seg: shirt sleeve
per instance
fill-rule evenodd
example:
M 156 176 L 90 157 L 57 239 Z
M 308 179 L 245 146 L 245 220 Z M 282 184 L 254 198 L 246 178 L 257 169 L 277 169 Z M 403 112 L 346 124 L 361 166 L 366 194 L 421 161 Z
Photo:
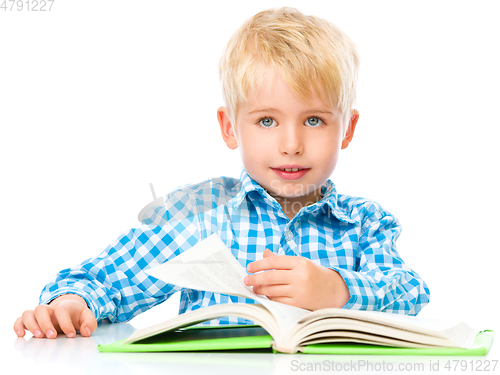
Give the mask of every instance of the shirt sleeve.
M 415 315 L 429 302 L 430 294 L 428 287 L 421 277 L 403 262 L 396 249 L 396 241 L 401 231 L 401 225 L 396 218 L 376 205 L 372 203 L 367 209 L 363 216 L 359 238 L 355 271 L 339 268 L 334 268 L 343 278 L 349 290 L 351 297 L 343 308 L 363 310 L 374 310 L 400 314 Z
M 70 293 L 79 295 L 85 300 L 98 321 L 125 322 L 142 312 L 164 301 L 181 288 L 161 281 L 148 275 L 145 270 L 165 262 L 195 245 L 200 238 L 198 219 L 188 207 L 190 206 L 186 199 L 173 199 L 170 203 L 170 210 L 167 206 L 150 209 L 150 219 L 142 221 L 147 223 L 122 234 L 97 257 L 88 259 L 74 267 L 62 270 L 41 292 L 39 303 L 44 305 L 60 295 Z

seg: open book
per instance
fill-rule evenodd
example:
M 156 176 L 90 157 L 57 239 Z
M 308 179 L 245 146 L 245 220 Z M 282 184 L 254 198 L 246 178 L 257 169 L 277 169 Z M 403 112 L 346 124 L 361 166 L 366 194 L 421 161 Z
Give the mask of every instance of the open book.
M 183 328 L 206 321 L 227 316 L 234 316 L 251 320 L 262 327 L 272 337 L 266 342 L 276 351 L 289 353 L 306 352 L 305 348 L 317 344 L 345 342 L 397 348 L 424 348 L 428 349 L 447 348 L 469 349 L 473 347 L 477 332 L 462 322 L 447 320 L 436 320 L 378 312 L 361 311 L 333 308 L 310 311 L 272 301 L 256 293 L 242 282 L 247 273 L 218 236 L 214 234 L 172 260 L 146 271 L 152 276 L 168 283 L 188 288 L 244 297 L 256 300 L 258 304 L 223 304 L 211 306 L 183 314 L 173 319 L 135 332 L 128 339 L 120 341 L 119 345 L 99 346 L 100 351 L 134 351 L 133 346 L 144 342 L 166 332 L 186 332 Z

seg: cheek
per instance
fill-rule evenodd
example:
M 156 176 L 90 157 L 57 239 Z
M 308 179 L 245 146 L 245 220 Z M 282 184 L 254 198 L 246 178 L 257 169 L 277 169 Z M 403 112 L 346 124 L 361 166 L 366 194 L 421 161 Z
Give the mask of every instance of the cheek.
M 314 143 L 316 145 L 312 149 L 315 155 L 315 160 L 321 160 L 325 163 L 324 165 L 330 169 L 334 168 L 336 165 L 338 160 L 341 144 L 341 135 L 340 136 L 338 133 L 325 135 L 318 137 Z
M 338 153 L 333 153 L 330 158 L 329 169 L 331 171 L 330 174 L 334 170 L 337 164 L 339 155 Z
M 268 138 L 265 138 L 256 134 L 243 134 L 238 144 L 239 146 L 241 155 L 243 160 L 258 161 L 262 161 L 266 160 L 272 148 Z

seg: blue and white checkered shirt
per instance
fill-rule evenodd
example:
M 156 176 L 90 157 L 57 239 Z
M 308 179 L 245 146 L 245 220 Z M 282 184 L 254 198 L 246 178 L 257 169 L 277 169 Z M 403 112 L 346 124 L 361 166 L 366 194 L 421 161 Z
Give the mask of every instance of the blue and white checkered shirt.
M 243 267 L 261 258 L 266 247 L 277 254 L 306 257 L 323 266 L 336 270 L 343 278 L 350 292 L 350 298 L 344 309 L 375 310 L 401 314 L 416 315 L 429 300 L 429 291 L 423 280 L 403 262 L 396 249 L 395 243 L 402 229 L 398 220 L 373 201 L 337 194 L 334 184 L 329 180 L 321 187 L 322 199 L 316 203 L 302 208 L 293 219 L 287 218 L 278 202 L 247 174 L 243 168 L 240 179 L 225 177 L 213 178 L 197 184 L 182 187 L 146 206 L 139 215 L 141 226 L 123 233 L 98 256 L 84 261 L 79 265 L 62 271 L 42 290 L 40 304 L 47 303 L 59 295 L 67 293 L 77 294 L 84 298 L 99 321 L 123 322 L 164 301 L 177 291 L 181 291 L 180 314 L 218 303 L 255 302 L 244 298 L 188 289 L 165 283 L 146 274 L 145 270 L 168 261 L 212 234 L 217 233 Z M 205 324 L 242 324 L 251 322 L 235 317 L 225 317 Z

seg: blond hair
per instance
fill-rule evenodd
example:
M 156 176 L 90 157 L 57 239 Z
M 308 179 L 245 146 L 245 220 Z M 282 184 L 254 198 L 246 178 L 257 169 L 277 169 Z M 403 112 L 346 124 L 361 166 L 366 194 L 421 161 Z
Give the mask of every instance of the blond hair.
M 231 122 L 235 127 L 239 104 L 247 101 L 248 90 L 258 84 L 266 68 L 269 67 L 282 78 L 293 92 L 302 100 L 308 100 L 313 94 L 311 86 L 320 98 L 322 89 L 326 92 L 326 102 L 339 109 L 345 120 L 355 103 L 359 58 L 354 44 L 348 36 L 333 24 L 316 16 L 307 16 L 294 8 L 285 7 L 278 9 L 270 9 L 257 14 L 245 22 L 233 35 L 226 46 L 219 63 L 219 74 L 221 82 L 223 99 L 229 112 Z

